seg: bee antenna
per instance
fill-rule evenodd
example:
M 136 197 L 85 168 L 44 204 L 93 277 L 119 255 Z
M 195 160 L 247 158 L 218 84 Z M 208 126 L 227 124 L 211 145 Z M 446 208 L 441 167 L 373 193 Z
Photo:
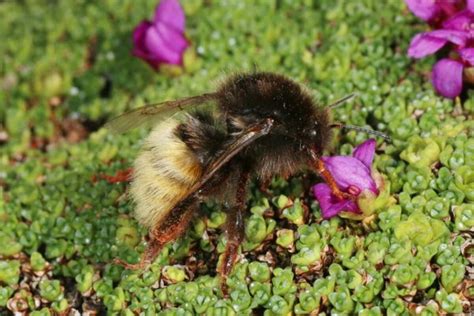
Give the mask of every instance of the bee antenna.
M 341 123 L 335 123 L 331 125 L 330 124 L 330 128 L 337 128 L 353 130 L 377 136 L 383 138 L 388 141 L 391 142 L 391 138 L 387 135 L 381 132 L 366 128 L 358 126 L 349 125 L 345 125 Z
M 337 100 L 331 104 L 326 107 L 333 109 L 331 108 L 333 108 L 337 107 L 341 105 L 347 101 L 357 96 L 357 93 L 352 93 L 348 95 L 343 97 L 343 98 Z

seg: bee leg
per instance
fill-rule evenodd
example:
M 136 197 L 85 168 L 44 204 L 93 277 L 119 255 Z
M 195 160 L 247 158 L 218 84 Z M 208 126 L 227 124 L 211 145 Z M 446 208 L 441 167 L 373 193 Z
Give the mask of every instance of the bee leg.
M 322 160 L 318 159 L 316 161 L 316 169 L 318 172 L 323 178 L 330 188 L 332 192 L 332 194 L 336 196 L 339 200 L 349 199 L 350 200 L 355 200 L 356 198 L 354 195 L 344 192 L 341 191 L 337 185 L 337 184 L 331 173 L 326 168 Z
M 260 181 L 259 186 L 259 190 L 263 193 L 268 196 L 271 196 L 271 193 L 269 189 L 270 184 L 271 180 L 272 179 L 264 179 Z
M 162 245 L 161 245 L 153 239 L 151 239 L 148 243 L 147 247 L 144 253 L 141 258 L 139 263 L 133 264 L 131 264 L 119 258 L 114 259 L 113 262 L 122 266 L 126 268 L 126 269 L 135 270 L 145 269 L 154 259 L 162 248 Z
M 220 278 L 221 287 L 224 297 L 228 297 L 228 293 L 227 278 L 231 272 L 238 255 L 238 249 L 243 239 L 244 231 L 243 210 L 237 207 L 232 207 L 227 214 L 226 229 L 227 241 L 225 251 L 223 257 L 217 270 L 219 274 Z
M 120 259 L 115 259 L 114 262 L 123 266 L 128 269 L 143 269 L 152 263 L 164 246 L 169 242 L 176 239 L 183 234 L 192 218 L 199 199 L 194 195 L 187 198 L 175 206 L 158 225 L 150 231 L 149 236 L 150 236 L 150 240 L 146 249 L 141 258 L 140 262 L 136 264 L 130 264 Z
M 246 203 L 246 191 L 249 178 L 249 172 L 242 172 L 240 177 L 236 194 L 236 202 L 234 206 L 230 208 L 229 212 L 227 213 L 226 226 L 226 231 L 227 241 L 225 251 L 219 266 L 217 270 L 220 277 L 221 287 L 224 297 L 228 297 L 227 277 L 231 272 L 238 255 L 238 249 L 243 239 L 245 227 L 244 224 L 244 214 Z

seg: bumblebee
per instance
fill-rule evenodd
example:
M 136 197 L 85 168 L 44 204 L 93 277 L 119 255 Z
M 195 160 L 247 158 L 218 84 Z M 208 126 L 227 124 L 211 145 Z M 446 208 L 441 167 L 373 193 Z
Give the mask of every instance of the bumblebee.
M 183 234 L 203 200 L 212 198 L 222 202 L 227 213 L 225 228 L 227 239 L 225 251 L 218 267 L 223 292 L 226 293 L 226 280 L 236 260 L 239 246 L 244 236 L 244 220 L 246 209 L 246 195 L 249 182 L 253 176 L 266 183 L 275 175 L 287 177 L 301 170 L 310 168 L 318 172 L 331 188 L 335 196 L 341 199 L 353 197 L 338 188 L 333 178 L 319 158 L 331 140 L 333 127 L 363 129 L 330 122 L 330 109 L 351 97 L 347 97 L 330 106 L 318 106 L 304 87 L 283 75 L 266 72 L 254 72 L 233 75 L 223 82 L 215 92 L 146 106 L 128 112 L 107 123 L 108 128 L 117 132 L 122 132 L 181 110 L 185 113 L 181 119 L 172 117 L 157 123 L 143 144 L 143 148 L 135 161 L 130 192 L 136 205 L 135 214 L 138 221 L 149 229 L 149 242 L 139 264 L 130 264 L 117 260 L 128 268 L 143 268 L 152 261 L 166 244 Z M 201 110 L 198 106 L 210 103 L 215 104 L 217 111 Z M 192 112 L 184 111 L 197 105 L 199 110 Z M 381 133 L 369 131 L 382 137 Z

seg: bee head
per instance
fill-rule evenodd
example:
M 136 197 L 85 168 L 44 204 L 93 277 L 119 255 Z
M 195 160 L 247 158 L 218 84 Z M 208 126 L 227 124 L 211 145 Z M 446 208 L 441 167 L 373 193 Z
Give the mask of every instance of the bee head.
M 301 135 L 296 136 L 302 141 L 302 150 L 310 150 L 316 152 L 320 155 L 325 150 L 327 146 L 330 142 L 332 138 L 332 134 L 329 121 L 329 117 L 326 111 L 322 110 L 320 112 L 316 112 L 317 115 L 311 121 L 303 130 Z

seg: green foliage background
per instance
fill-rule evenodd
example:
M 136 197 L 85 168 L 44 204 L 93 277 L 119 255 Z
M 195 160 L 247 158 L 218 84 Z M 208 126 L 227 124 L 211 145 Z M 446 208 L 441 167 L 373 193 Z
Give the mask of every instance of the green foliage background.
M 428 27 L 410 14 L 402 0 L 325 1 L 183 1 L 187 17 L 187 35 L 193 47 L 186 53 L 185 70 L 167 69 L 159 74 L 131 55 L 131 32 L 140 20 L 152 17 L 156 1 L 116 0 L 92 1 L 25 1 L 0 2 L 0 28 L 2 32 L 0 78 L 0 314 L 22 311 L 37 315 L 93 311 L 131 315 L 135 313 L 177 315 L 199 314 L 222 315 L 261 313 L 268 315 L 295 314 L 428 315 L 468 312 L 474 292 L 472 285 L 472 254 L 469 249 L 474 223 L 474 157 L 473 118 L 474 102 L 471 90 L 454 102 L 434 95 L 428 74 L 435 57 L 415 62 L 405 56 L 410 37 Z M 144 232 L 132 217 L 133 206 L 126 196 L 126 183 L 110 183 L 105 176 L 129 168 L 147 131 L 138 130 L 122 135 L 111 135 L 99 127 L 109 118 L 146 102 L 177 98 L 212 90 L 228 73 L 253 69 L 255 64 L 261 70 L 281 72 L 306 85 L 323 104 L 355 91 L 360 97 L 336 110 L 334 118 L 345 123 L 370 127 L 391 135 L 393 143 L 379 141 L 376 167 L 385 177 L 391 196 L 362 221 L 338 218 L 322 221 L 317 203 L 312 202 L 306 176 L 288 180 L 275 179 L 271 187 L 272 197 L 266 198 L 257 189 L 252 190 L 243 256 L 230 280 L 231 298 L 223 300 L 214 271 L 219 253 L 223 252 L 222 224 L 226 213 L 214 205 L 204 206 L 205 217 L 195 221 L 185 237 L 167 247 L 147 271 L 126 271 L 110 262 L 116 257 L 135 262 L 144 249 Z M 351 132 L 337 137 L 332 153 L 347 154 L 368 135 Z

